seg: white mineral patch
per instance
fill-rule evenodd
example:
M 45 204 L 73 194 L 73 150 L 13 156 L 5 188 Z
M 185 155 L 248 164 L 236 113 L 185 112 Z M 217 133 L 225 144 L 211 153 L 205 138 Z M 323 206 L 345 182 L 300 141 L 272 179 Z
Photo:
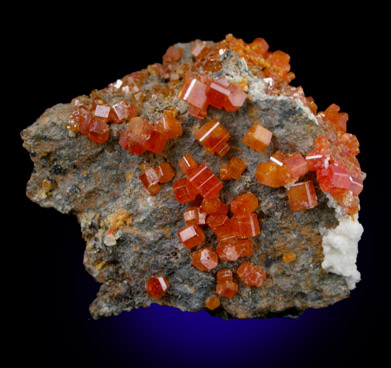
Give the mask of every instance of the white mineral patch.
M 350 290 L 354 289 L 357 282 L 359 282 L 361 277 L 356 265 L 356 261 L 358 252 L 358 243 L 361 238 L 363 231 L 363 227 L 358 221 L 358 215 L 355 215 L 353 219 L 349 216 L 344 215 L 339 205 L 331 198 L 329 200 L 329 206 L 335 208 L 337 218 L 339 221 L 339 225 L 333 229 L 320 229 L 322 236 L 322 243 L 324 255 L 324 260 L 321 267 L 328 272 L 331 272 L 343 276 L 347 283 Z

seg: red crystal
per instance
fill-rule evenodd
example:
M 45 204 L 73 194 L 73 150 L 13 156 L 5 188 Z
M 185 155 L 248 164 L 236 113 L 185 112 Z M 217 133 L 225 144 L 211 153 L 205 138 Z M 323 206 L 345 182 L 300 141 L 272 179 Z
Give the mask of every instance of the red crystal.
M 217 283 L 216 288 L 216 294 L 226 298 L 231 298 L 238 293 L 238 284 L 232 281 L 225 281 L 221 283 Z
M 233 234 L 239 239 L 243 239 L 256 236 L 260 234 L 260 229 L 259 222 L 257 214 L 253 213 L 247 216 L 236 217 L 236 216 L 232 217 L 231 221 Z
M 299 152 L 295 152 L 295 153 L 289 155 L 283 160 L 283 164 L 286 166 L 288 171 L 293 179 L 298 178 L 301 176 L 305 175 L 309 170 L 309 166 L 307 161 L 306 160 Z
M 253 194 L 251 192 L 247 192 L 235 198 L 231 203 L 231 212 L 235 215 L 240 217 L 241 216 L 245 216 L 249 215 L 257 209 L 259 204 L 258 198 Z
M 179 162 L 179 166 L 185 175 L 188 175 L 192 173 L 198 166 L 198 165 L 194 159 L 191 155 L 184 155 Z
M 211 120 L 203 125 L 203 126 L 194 133 L 194 137 L 198 140 L 200 144 L 208 150 L 211 154 L 217 153 L 221 158 L 229 149 L 227 151 L 227 144 L 226 144 L 230 137 L 230 135 L 226 129 L 216 120 Z
M 158 132 L 165 135 L 166 139 L 172 139 L 182 135 L 182 127 L 180 121 L 176 117 L 177 113 L 176 110 L 164 110 L 163 113 L 164 116 L 155 122 L 155 127 Z
M 231 92 L 230 91 L 229 87 L 230 85 L 228 81 L 224 78 L 219 79 L 215 81 L 213 79 L 209 85 L 208 94 L 207 92 L 208 103 L 213 106 L 219 109 L 221 109 L 225 106 L 227 99 Z
M 228 206 L 220 200 L 217 198 L 213 198 L 211 199 L 203 199 L 202 203 L 201 204 L 201 208 L 205 213 L 209 215 L 212 214 L 227 214 L 228 210 Z
M 159 178 L 159 182 L 161 183 L 165 183 L 169 182 L 174 178 L 175 174 L 171 166 L 167 163 L 163 163 L 156 167 L 156 168 Z
M 207 308 L 210 310 L 214 310 L 218 308 L 221 305 L 220 298 L 216 296 L 211 296 L 207 298 L 205 304 L 206 308 Z
M 183 213 L 185 222 L 188 225 L 195 224 L 199 225 L 203 225 L 206 224 L 206 213 L 205 213 L 198 207 L 193 207 L 188 209 Z
M 222 283 L 226 281 L 232 281 L 233 279 L 233 272 L 229 269 L 221 269 L 223 270 L 219 270 L 216 274 L 216 277 L 217 283 Z
M 88 128 L 89 133 L 88 134 L 89 139 L 97 143 L 102 143 L 106 142 L 109 138 L 109 128 L 106 122 L 100 118 L 95 117 L 93 117 Z
M 205 236 L 203 232 L 199 226 L 195 224 L 191 224 L 193 225 L 188 225 L 182 228 L 177 232 L 179 240 L 184 244 L 186 248 L 190 249 L 204 242 L 205 238 Z
M 155 299 L 161 299 L 166 293 L 170 285 L 166 277 L 159 275 L 150 276 L 146 283 L 145 287 L 148 294 L 150 298 Z
M 231 220 L 224 214 L 211 214 L 213 215 L 208 215 L 206 221 L 207 224 L 216 235 L 221 235 L 226 234 L 231 232 Z
M 160 176 L 156 169 L 156 168 L 151 167 L 151 168 L 146 169 L 139 177 L 142 183 L 148 192 L 152 195 L 157 194 L 161 189 L 161 185 L 160 187 L 159 180 Z
M 258 123 L 254 123 L 247 132 L 243 138 L 242 142 L 255 150 L 259 152 L 264 152 L 269 145 L 271 141 L 272 136 L 272 132 L 262 126 Z
M 319 185 L 322 191 L 327 193 L 331 193 L 336 190 L 341 189 L 350 189 L 352 185 L 348 171 L 344 168 L 337 164 L 333 163 L 329 164 L 327 168 L 317 171 L 317 177 Z
M 136 106 L 131 104 L 129 104 L 124 101 L 120 101 L 112 106 L 109 116 L 109 121 L 113 123 L 121 123 L 128 120 L 133 117 L 136 117 L 138 114 L 138 110 Z
M 104 105 L 96 105 L 94 113 L 94 116 L 99 117 L 108 121 L 109 116 L 110 112 L 110 106 Z
M 195 200 L 197 194 L 197 190 L 190 183 L 187 178 L 183 178 L 183 179 L 176 180 L 173 185 L 173 189 L 174 195 L 176 199 L 179 203 L 185 203 L 190 202 Z
M 173 45 L 168 48 L 166 52 L 163 56 L 163 63 L 170 63 L 179 61 L 183 56 L 183 49 L 180 47 L 176 45 Z
M 209 271 L 214 268 L 217 267 L 218 263 L 218 255 L 210 248 L 203 248 L 201 249 L 193 252 L 192 255 L 192 263 L 195 267 L 201 271 Z
M 254 265 L 249 261 L 244 261 L 239 267 L 237 271 L 238 276 L 242 280 L 244 284 L 251 287 L 251 286 L 255 286 L 257 287 L 261 286 L 266 278 L 266 274 L 258 267 Z
M 335 104 L 331 104 L 324 112 L 324 119 L 332 123 L 337 131 L 344 132 L 346 132 L 346 127 L 348 119 L 348 114 L 346 113 L 340 113 L 340 107 Z
M 316 207 L 318 204 L 316 195 L 314 187 L 312 181 L 300 182 L 302 183 L 293 184 L 287 188 L 287 192 L 290 208 L 293 211 L 297 211 L 310 209 Z
M 207 93 L 208 86 L 195 78 L 186 81 L 183 86 L 179 96 L 182 100 L 186 102 L 191 106 L 202 111 L 205 111 L 206 115 L 207 104 L 208 106 L 206 91 Z
M 126 150 L 133 154 L 142 155 L 147 149 L 147 144 L 153 131 L 153 129 L 148 120 L 142 117 L 135 117 L 131 118 L 129 124 L 121 134 L 119 144 Z
M 218 197 L 220 191 L 223 187 L 222 183 L 219 180 L 208 168 L 205 164 L 201 164 L 198 168 L 194 170 L 192 174 L 188 178 L 188 180 L 202 197 L 207 199 L 214 198 Z

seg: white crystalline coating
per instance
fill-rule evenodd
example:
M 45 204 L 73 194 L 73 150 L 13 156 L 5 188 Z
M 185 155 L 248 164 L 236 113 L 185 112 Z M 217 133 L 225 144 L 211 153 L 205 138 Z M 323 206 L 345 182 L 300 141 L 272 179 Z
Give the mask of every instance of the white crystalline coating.
M 360 281 L 361 277 L 356 265 L 356 261 L 358 252 L 358 243 L 361 238 L 363 231 L 363 227 L 358 221 L 358 215 L 355 215 L 353 219 L 350 217 L 343 214 L 340 208 L 333 199 L 329 199 L 329 206 L 335 208 L 337 217 L 339 221 L 339 225 L 333 229 L 320 229 L 322 236 L 322 243 L 324 255 L 324 260 L 322 263 L 322 268 L 328 272 L 331 272 L 339 275 L 344 276 L 350 290 L 355 289 L 356 283 Z

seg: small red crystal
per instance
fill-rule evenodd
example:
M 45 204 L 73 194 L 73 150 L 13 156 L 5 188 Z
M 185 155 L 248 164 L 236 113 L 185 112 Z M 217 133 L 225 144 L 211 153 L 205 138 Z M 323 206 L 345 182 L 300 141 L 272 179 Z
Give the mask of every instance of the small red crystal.
M 238 293 L 238 284 L 232 281 L 223 281 L 225 282 L 217 283 L 216 288 L 216 294 L 226 298 L 231 298 Z
M 190 225 L 188 225 L 182 228 L 177 232 L 179 240 L 184 244 L 186 248 L 190 249 L 204 242 L 205 238 L 205 236 L 203 232 L 198 225 L 194 224 Z
M 240 217 L 241 216 L 245 216 L 249 215 L 257 209 L 259 204 L 258 198 L 252 193 L 251 192 L 247 192 L 237 197 L 232 201 L 230 206 L 231 208 L 231 212 L 235 215 Z
M 310 209 L 315 207 L 318 205 L 316 193 L 312 181 L 303 182 L 290 185 L 287 189 L 287 192 L 290 208 L 293 211 L 297 211 Z
M 95 118 L 92 118 L 88 131 L 89 130 L 88 136 L 90 140 L 95 142 L 98 143 L 102 143 L 106 142 L 109 138 L 109 128 L 106 122 L 100 118 L 94 117 Z
M 180 47 L 176 45 L 173 45 L 168 48 L 166 52 L 163 56 L 163 62 L 166 63 L 170 63 L 179 61 L 183 56 L 183 49 Z
M 185 203 L 189 202 L 194 201 L 197 195 L 197 191 L 192 184 L 191 185 L 187 178 L 183 178 L 183 179 L 176 180 L 173 184 L 173 192 L 176 199 L 179 203 Z
M 264 281 L 266 278 L 266 274 L 258 267 L 254 265 L 249 261 L 244 261 L 239 267 L 237 271 L 238 276 L 242 280 L 245 285 L 250 286 L 257 286 L 257 287 L 261 286 Z
M 220 298 L 216 296 L 211 296 L 207 298 L 205 304 L 206 308 L 207 308 L 210 310 L 214 310 L 218 308 L 221 305 Z
M 218 263 L 218 255 L 210 248 L 202 248 L 192 253 L 192 263 L 195 267 L 201 271 L 209 271 L 214 268 L 217 267 Z
M 232 281 L 233 279 L 233 272 L 229 269 L 221 269 L 216 273 L 216 277 L 217 283 L 222 283 L 226 281 Z
M 192 207 L 188 209 L 183 213 L 185 222 L 188 225 L 195 224 L 199 225 L 203 225 L 206 224 L 206 213 L 202 212 L 202 210 L 198 207 Z
M 177 113 L 176 110 L 163 110 L 163 117 L 159 119 L 155 122 L 155 127 L 158 132 L 165 135 L 166 139 L 172 139 L 182 135 L 182 127 L 180 121 L 176 117 Z
M 175 174 L 171 166 L 167 163 L 162 163 L 156 167 L 156 170 L 158 174 L 160 183 L 165 183 L 169 182 L 174 178 Z
M 221 235 L 226 234 L 231 232 L 231 219 L 225 214 L 211 214 L 213 215 L 208 215 L 206 221 L 207 224 L 216 235 Z
M 259 222 L 257 214 L 253 213 L 247 216 L 235 217 L 237 216 L 232 217 L 231 221 L 233 234 L 239 239 L 243 239 L 256 236 L 260 234 L 260 229 Z
M 188 175 L 192 173 L 198 166 L 198 165 L 194 159 L 191 155 L 185 155 L 180 159 L 179 164 L 178 164 L 181 169 L 185 175 Z
M 159 275 L 150 276 L 146 283 L 145 287 L 148 294 L 150 298 L 155 299 L 161 299 L 166 293 L 170 285 L 166 277 Z
M 242 142 L 255 150 L 259 152 L 264 152 L 269 145 L 271 141 L 272 136 L 272 132 L 262 126 L 258 123 L 254 123 L 247 132 L 243 138 Z
M 228 206 L 220 200 L 217 198 L 213 198 L 211 199 L 203 199 L 202 203 L 201 204 L 201 208 L 205 213 L 209 215 L 212 214 L 227 214 L 228 210 Z

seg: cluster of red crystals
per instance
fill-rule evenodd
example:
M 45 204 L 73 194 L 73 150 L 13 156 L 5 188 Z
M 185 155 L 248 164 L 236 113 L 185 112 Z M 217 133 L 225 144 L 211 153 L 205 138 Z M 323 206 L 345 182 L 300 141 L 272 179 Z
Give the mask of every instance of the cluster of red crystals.
M 216 289 L 216 294 L 226 298 L 232 298 L 238 291 L 239 285 L 233 281 L 233 274 L 231 270 L 229 269 L 223 269 L 219 271 L 218 271 L 216 275 L 217 282 Z
M 363 188 L 363 182 L 365 178 L 365 174 L 361 171 L 360 165 L 356 157 L 359 153 L 359 142 L 355 136 L 346 132 L 346 125 L 348 118 L 348 114 L 341 112 L 339 106 L 332 104 L 324 112 L 320 112 L 317 116 L 326 134 L 316 137 L 314 151 L 306 153 L 306 158 L 310 171 L 315 171 L 319 186 L 322 191 L 331 195 L 344 210 L 346 214 L 353 215 L 359 211 L 359 195 Z
M 264 152 L 269 145 L 271 141 L 272 136 L 272 132 L 262 126 L 258 123 L 254 123 L 250 128 L 242 139 L 242 142 L 258 152 Z
M 209 105 L 213 106 L 219 109 L 223 108 L 228 112 L 233 112 L 239 109 L 244 103 L 246 96 L 241 86 L 235 83 L 229 83 L 225 77 L 214 80 L 208 75 L 203 75 L 198 78 L 191 77 L 186 80 L 179 95 L 182 100 L 189 104 L 189 114 L 197 118 L 204 119 L 207 113 L 207 109 Z
M 180 121 L 176 119 L 176 110 L 165 110 L 163 113 L 163 117 L 157 120 L 153 126 L 146 118 L 140 117 L 131 118 L 129 124 L 121 134 L 119 144 L 126 150 L 133 154 L 141 155 L 146 151 L 150 151 L 154 153 L 162 153 L 168 139 L 176 138 L 182 134 L 182 129 Z
M 151 167 L 146 169 L 139 177 L 142 183 L 148 192 L 152 195 L 157 194 L 161 189 L 160 184 L 168 183 L 174 178 L 175 174 L 171 166 L 167 163 L 163 163 L 155 167 Z
M 216 154 L 221 157 L 222 157 L 229 151 L 230 147 L 227 143 L 230 137 L 229 132 L 223 127 L 221 123 L 213 119 L 200 127 L 194 134 L 194 136 L 202 146 L 206 148 L 211 154 Z
M 188 177 L 175 181 L 173 187 L 174 195 L 178 202 L 183 203 L 194 201 L 197 195 L 200 194 L 203 198 L 208 199 L 217 198 L 223 186 L 222 184 L 215 174 L 204 164 L 198 165 L 191 156 L 184 156 L 180 161 L 180 165 L 183 171 L 191 174 Z
M 241 159 L 236 157 L 232 157 L 234 158 L 231 158 L 227 165 L 222 165 L 220 168 L 220 176 L 221 180 L 239 179 L 245 170 L 247 166 L 245 162 Z
M 244 284 L 251 287 L 254 286 L 258 287 L 262 285 L 262 284 L 266 278 L 266 274 L 257 266 L 256 266 L 249 261 L 244 261 L 239 267 L 237 270 L 237 274 Z
M 277 150 L 270 158 L 269 162 L 261 162 L 258 166 L 255 173 L 258 183 L 275 188 L 287 185 L 295 182 L 309 171 L 309 167 L 308 163 L 302 155 L 298 152 L 287 155 Z
M 149 278 L 146 282 L 145 288 L 150 298 L 155 299 L 161 299 L 166 293 L 170 285 L 166 277 L 159 275 L 155 275 L 150 277 Z
M 258 182 L 263 185 L 275 188 L 286 186 L 287 194 L 291 211 L 297 211 L 304 210 L 316 207 L 318 203 L 316 194 L 312 180 L 296 183 L 298 179 L 306 174 L 310 169 L 308 162 L 298 151 L 287 155 L 280 151 L 277 151 L 271 156 L 269 161 L 260 163 L 257 168 L 255 174 Z
M 72 131 L 77 132 L 88 137 L 92 141 L 99 143 L 105 143 L 109 138 L 109 123 L 121 123 L 130 119 L 138 115 L 138 111 L 137 107 L 124 101 L 121 101 L 111 106 L 100 99 L 92 102 L 87 98 L 84 102 L 80 99 L 75 99 L 73 102 L 75 106 L 71 114 L 68 127 Z
M 216 250 L 219 256 L 220 260 L 231 262 L 235 261 L 241 257 L 251 257 L 253 253 L 253 244 L 250 238 L 260 234 L 260 229 L 258 217 L 254 212 L 258 206 L 258 198 L 251 193 L 245 193 L 234 200 L 231 204 L 231 212 L 235 215 L 229 219 L 226 214 L 218 215 L 209 215 L 207 218 L 207 223 L 218 237 L 218 244 Z

